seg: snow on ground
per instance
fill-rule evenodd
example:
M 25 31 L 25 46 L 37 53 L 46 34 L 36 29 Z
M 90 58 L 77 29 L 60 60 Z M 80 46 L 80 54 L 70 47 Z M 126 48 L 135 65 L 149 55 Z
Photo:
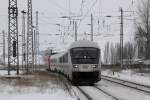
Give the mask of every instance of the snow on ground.
M 37 100 L 77 100 L 77 98 L 72 89 L 68 90 L 68 86 L 67 88 L 66 83 L 62 78 L 59 78 L 59 75 L 51 74 L 45 75 L 46 72 L 42 73 L 35 75 L 21 75 L 17 76 L 16 73 L 16 71 L 11 71 L 11 76 L 8 75 L 8 71 L 6 70 L 0 70 L 0 100 Z M 39 61 L 38 63 L 42 64 L 44 63 L 42 57 L 42 56 L 39 57 Z M 22 57 L 20 55 L 20 60 L 19 62 L 21 66 L 21 59 Z M 2 65 L 0 65 L 0 68 L 6 68 Z M 6 65 L 7 63 L 7 57 L 6 59 Z M 22 71 L 19 72 L 22 73 Z
M 74 91 L 67 85 L 66 84 L 68 83 L 56 74 L 52 74 L 44 72 L 38 72 L 36 73 L 32 75 L 22 75 L 22 77 L 20 78 L 13 78 L 11 79 L 10 77 L 8 78 L 4 76 L 0 76 L 0 100 L 36 100 L 78 100 L 72 91 Z M 2 70 L 2 74 L 0 70 L 0 73 L 3 75 L 8 74 L 3 71 Z
M 89 86 L 81 86 L 80 88 L 84 90 L 87 94 L 91 96 L 93 100 L 115 100 L 113 98 L 107 95 L 101 91 Z
M 74 99 L 71 97 L 70 97 L 67 95 L 66 94 L 64 91 L 58 91 L 55 93 L 50 94 L 48 93 L 43 93 L 45 94 L 37 93 L 23 94 L 7 94 L 9 93 L 5 94 L 0 94 L 0 96 L 1 100 L 76 100 Z
M 83 94 L 82 94 L 80 90 L 79 92 L 79 89 L 77 87 L 73 86 L 72 87 L 74 91 L 75 95 L 79 97 L 79 100 L 83 100 L 87 100 L 87 97 Z M 83 99 L 81 99 L 81 98 L 82 98 Z
M 102 75 L 103 75 L 116 78 L 124 80 L 133 82 L 145 85 L 150 86 L 150 77 L 146 76 L 148 75 L 144 76 L 146 75 L 143 76 L 143 73 L 141 77 L 141 75 L 136 73 L 135 71 L 131 70 L 123 70 L 119 72 L 114 72 L 114 76 L 113 73 L 113 72 L 109 70 L 104 70 L 103 72 L 102 70 Z
M 8 75 L 8 71 L 6 70 L 0 70 L 0 76 L 4 76 Z M 11 75 L 16 75 L 16 71 L 11 71 Z
M 108 93 L 118 98 L 120 99 L 118 100 L 150 100 L 150 95 L 139 91 L 135 90 L 131 88 L 128 88 L 124 86 L 112 83 L 108 81 L 104 80 L 103 80 L 99 82 L 98 81 L 97 85 L 99 88 Z

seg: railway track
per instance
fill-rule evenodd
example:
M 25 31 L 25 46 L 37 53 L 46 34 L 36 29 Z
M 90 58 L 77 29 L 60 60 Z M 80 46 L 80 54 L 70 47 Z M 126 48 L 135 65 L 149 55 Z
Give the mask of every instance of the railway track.
M 141 91 L 145 93 L 150 93 L 150 86 L 146 86 L 144 85 L 131 82 L 123 80 L 110 77 L 102 75 L 101 78 L 104 80 L 114 83 L 122 85 L 133 89 Z
M 96 99 L 94 99 L 94 96 L 98 94 L 95 92 L 95 95 L 90 94 L 92 95 L 88 95 L 91 93 L 87 93 L 89 92 L 81 88 L 83 86 L 78 86 L 76 87 L 87 99 L 88 100 L 98 100 L 102 98 Z M 120 99 L 116 97 L 103 90 L 96 86 L 91 86 L 91 88 L 95 88 L 93 89 L 98 90 L 102 95 L 102 93 L 106 95 L 104 96 L 110 97 L 110 100 L 118 100 Z M 81 100 L 83 99 L 79 99 L 77 100 Z M 109 100 L 108 98 L 107 100 Z M 100 97 L 101 97 L 101 96 L 100 95 Z M 79 98 L 79 97 L 78 96 L 78 98 Z
M 90 96 L 82 89 L 78 86 L 77 85 L 77 89 L 88 99 L 86 100 L 93 100 L 91 96 Z M 80 100 L 80 99 L 79 98 L 79 100 Z
M 84 88 L 81 86 L 79 86 L 77 87 L 80 92 L 88 99 L 85 100 L 98 100 L 100 99 L 95 99 L 95 96 L 96 96 L 99 91 L 100 94 L 104 93 L 102 94 L 105 94 L 106 97 L 108 97 L 110 98 L 105 100 L 120 100 L 120 98 L 115 96 L 114 94 L 112 95 L 111 91 L 110 94 L 107 90 L 103 89 L 100 89 L 102 88 L 96 85 L 92 86 L 88 86 L 91 88 L 87 89 L 89 88 L 86 89 L 86 85 Z M 124 86 L 125 87 L 127 87 L 140 92 L 146 93 L 148 96 L 150 93 L 150 87 L 148 86 L 147 86 L 140 84 L 135 83 L 127 81 L 114 78 L 106 76 L 103 76 L 102 74 L 102 79 L 109 82 Z M 95 95 L 94 95 L 90 94 L 90 89 L 92 89 L 92 92 L 95 92 Z M 81 100 L 83 99 L 78 99 Z M 96 92 L 97 90 L 98 92 Z M 100 95 L 99 97 L 101 97 Z
M 120 99 L 116 97 L 105 91 L 96 86 L 93 87 L 101 91 L 107 95 L 111 97 L 115 100 L 119 100 Z

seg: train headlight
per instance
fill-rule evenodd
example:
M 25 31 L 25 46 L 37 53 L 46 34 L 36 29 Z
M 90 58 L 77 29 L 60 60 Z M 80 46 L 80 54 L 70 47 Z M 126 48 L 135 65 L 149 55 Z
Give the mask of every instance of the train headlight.
M 93 68 L 97 68 L 97 65 L 92 65 Z
M 78 68 L 78 65 L 74 65 L 74 68 Z

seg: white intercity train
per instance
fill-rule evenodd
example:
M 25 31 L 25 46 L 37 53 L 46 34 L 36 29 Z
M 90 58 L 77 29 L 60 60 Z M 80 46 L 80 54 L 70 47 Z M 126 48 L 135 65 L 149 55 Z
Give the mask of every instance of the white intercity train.
M 67 51 L 60 53 L 52 55 L 49 60 L 50 64 L 49 70 L 52 71 L 61 73 L 67 77 L 70 80 L 74 83 L 77 84 L 92 84 L 101 80 L 101 51 L 97 43 L 95 42 L 90 41 L 86 40 L 78 40 L 80 41 L 73 42 Z

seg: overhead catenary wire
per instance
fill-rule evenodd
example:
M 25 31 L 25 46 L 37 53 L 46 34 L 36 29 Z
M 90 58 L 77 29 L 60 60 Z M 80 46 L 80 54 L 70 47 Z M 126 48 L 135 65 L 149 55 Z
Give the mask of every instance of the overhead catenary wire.
M 81 19 L 79 24 L 78 27 L 80 27 L 81 22 L 86 18 L 91 11 L 93 7 L 94 7 L 98 0 L 95 0 L 90 8 Z
M 56 7 L 65 12 L 67 12 L 65 11 L 69 12 L 69 9 L 63 7 L 59 5 L 59 4 L 52 0 L 51 1 L 48 0 L 46 1 L 50 2 L 51 5 L 53 3 Z M 71 11 L 70 13 L 72 13 Z
M 99 0 L 99 4 L 98 7 L 99 5 L 98 9 L 99 7 L 98 14 L 97 27 L 98 27 L 97 30 L 98 34 L 100 31 L 100 16 L 102 15 L 101 10 L 101 2 L 102 4 L 101 0 Z

